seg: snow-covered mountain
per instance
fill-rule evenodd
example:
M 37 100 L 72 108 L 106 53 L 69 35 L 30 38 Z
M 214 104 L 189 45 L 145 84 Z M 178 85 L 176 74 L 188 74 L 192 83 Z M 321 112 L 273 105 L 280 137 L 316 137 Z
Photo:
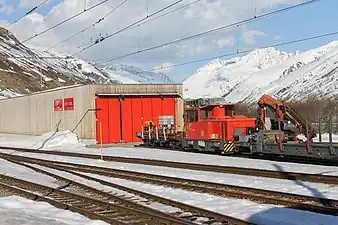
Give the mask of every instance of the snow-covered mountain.
M 141 83 L 156 83 L 161 84 L 166 83 L 164 84 L 174 83 L 174 81 L 169 78 L 166 74 L 162 73 L 156 73 L 142 70 L 133 66 L 129 65 L 119 64 L 121 65 L 115 65 L 97 66 L 100 68 L 104 71 L 108 72 L 112 78 L 122 81 L 124 78 L 127 83 L 129 79 L 130 82 Z
M 199 70 L 183 82 L 186 97 L 217 97 L 224 96 L 227 101 L 232 102 L 255 102 L 262 94 L 269 94 L 278 98 L 301 100 L 312 94 L 316 94 L 320 97 L 329 97 L 338 94 L 338 41 L 334 41 L 324 46 L 304 52 L 287 53 L 274 48 L 258 49 L 242 57 L 238 57 L 228 60 L 213 60 Z
M 135 67 L 126 65 L 102 66 L 99 67 L 79 58 L 66 58 L 66 56 L 55 52 L 46 51 L 30 46 L 26 46 L 20 43 L 10 31 L 0 27 L 0 98 L 17 96 L 47 89 L 76 84 L 101 83 L 174 83 L 165 73 L 157 73 L 144 71 Z

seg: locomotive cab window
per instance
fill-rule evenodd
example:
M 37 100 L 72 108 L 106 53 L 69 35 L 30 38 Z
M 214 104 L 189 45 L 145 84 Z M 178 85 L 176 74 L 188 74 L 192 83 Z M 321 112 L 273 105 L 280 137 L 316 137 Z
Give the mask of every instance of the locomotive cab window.
M 233 116 L 234 108 L 233 106 L 226 106 L 225 109 L 225 116 Z
M 186 122 L 198 122 L 198 111 L 196 110 L 188 110 L 185 112 L 185 116 Z
M 209 119 L 210 117 L 210 110 L 208 109 L 201 109 L 200 112 L 200 118 L 203 119 Z

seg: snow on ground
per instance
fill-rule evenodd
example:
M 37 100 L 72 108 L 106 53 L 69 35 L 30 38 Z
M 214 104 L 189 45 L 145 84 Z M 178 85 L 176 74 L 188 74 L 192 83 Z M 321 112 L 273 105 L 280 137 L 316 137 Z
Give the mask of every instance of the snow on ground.
M 134 164 L 104 161 L 92 159 L 86 159 L 74 157 L 70 157 L 50 155 L 43 155 L 34 153 L 16 152 L 9 150 L 0 150 L 0 152 L 8 153 L 42 159 L 51 160 L 96 166 L 107 168 L 111 168 L 129 171 L 141 172 L 150 174 L 163 175 L 174 177 L 184 178 L 205 181 L 223 184 L 236 185 L 240 186 L 257 188 L 283 192 L 307 195 L 323 198 L 338 199 L 338 186 L 334 186 L 325 184 L 286 180 L 280 179 L 269 178 L 239 175 L 221 173 L 209 172 L 162 167 Z M 276 166 L 282 171 L 283 167 Z M 326 171 L 330 173 L 330 170 Z
M 55 225 L 78 225 L 82 224 L 93 225 L 103 225 L 107 223 L 99 221 L 92 221 L 81 215 L 68 211 L 59 209 L 49 204 L 41 202 L 36 202 L 16 196 L 12 196 L 8 197 L 0 197 L 0 225 L 10 224 L 13 225 L 40 225 L 44 224 Z M 2 159 L 0 159 L 0 168 L 1 174 L 14 177 L 47 186 L 56 188 L 60 186 L 56 179 L 43 174 L 38 173 L 35 171 L 26 167 L 15 164 Z
M 338 217 L 330 216 L 281 207 L 276 205 L 260 204 L 245 200 L 226 198 L 211 195 L 204 193 L 202 194 L 188 191 L 169 188 L 165 188 L 148 184 L 147 184 L 114 178 L 101 177 L 96 175 L 96 177 L 145 192 L 185 203 L 191 205 L 238 218 L 250 221 L 257 224 L 264 225 L 295 225 L 304 224 L 308 225 L 338 224 Z
M 72 150 L 82 148 L 86 145 L 79 143 L 77 135 L 68 130 L 56 132 L 51 132 L 38 136 L 21 135 L 13 134 L 0 134 L 0 146 L 7 146 L 20 147 L 24 148 L 24 147 L 36 149 L 57 149 L 61 150 L 62 149 L 67 148 L 67 150 Z
M 23 198 L 15 196 L 8 197 L 4 197 L 0 198 L 0 225 L 45 225 L 45 224 L 52 225 L 106 225 L 107 223 L 101 221 L 97 221 L 91 220 L 77 213 L 72 212 L 67 210 L 62 210 L 55 207 L 47 203 L 41 202 L 37 202 Z
M 141 148 L 115 147 L 111 147 L 103 149 L 103 154 L 107 156 L 116 156 L 136 158 L 154 159 L 159 160 L 191 163 L 211 165 L 230 166 L 234 167 L 253 168 L 278 171 L 281 167 L 285 171 L 292 172 L 311 173 L 315 174 L 319 173 L 322 174 L 338 176 L 338 167 L 333 167 L 282 162 L 277 162 L 265 160 L 229 157 L 224 156 L 200 154 L 194 153 L 164 150 Z M 75 134 L 68 131 L 61 131 L 53 135 L 55 133 L 50 133 L 40 136 L 12 135 L 4 135 L 0 136 L 0 146 L 4 146 L 25 147 L 37 149 L 67 151 L 97 155 L 101 153 L 98 149 L 86 148 L 85 145 L 79 142 Z M 338 141 L 338 134 L 333 138 Z M 51 137 L 44 145 L 42 144 Z M 322 140 L 325 140 L 325 134 Z
M 256 203 L 246 200 L 224 198 L 207 194 L 197 193 L 176 189 L 113 178 L 104 177 L 104 180 L 108 180 L 123 185 L 150 193 L 173 199 L 182 202 L 240 218 L 249 220 L 264 225 L 322 224 L 338 224 L 338 217 L 324 215 L 270 205 Z M 262 188 L 301 194 L 310 195 L 326 198 L 334 198 L 338 199 L 338 187 L 321 184 L 316 184 L 275 179 L 207 172 L 141 165 L 137 165 L 103 161 L 99 160 L 29 153 L 15 152 L 11 150 L 0 150 L 2 152 L 39 158 L 92 165 L 158 174 L 164 174 L 168 176 L 181 177 L 208 181 L 220 183 Z M 146 149 L 120 148 L 109 148 L 104 150 L 106 154 L 125 155 L 129 157 L 135 155 L 139 157 L 146 153 L 150 157 L 175 160 L 179 158 L 184 161 L 195 160 L 195 162 L 200 160 L 205 163 L 214 163 L 214 161 L 219 160 L 224 162 L 238 160 L 233 158 L 167 151 Z M 45 148 L 83 152 L 91 151 L 92 154 L 97 154 L 99 150 L 89 149 L 78 143 L 74 135 L 66 132 L 59 133 L 52 138 L 50 142 L 45 143 Z M 21 145 L 21 147 L 40 147 L 46 137 L 50 137 L 52 134 L 47 134 L 42 137 L 12 136 L 0 137 L 0 145 Z M 91 181 L 86 181 L 73 175 L 67 174 L 73 179 L 85 184 L 109 191 L 114 189 Z M 281 163 L 264 161 L 257 163 L 260 160 L 249 160 L 253 163 L 263 166 L 267 164 L 276 169 L 283 170 L 288 167 L 281 166 Z M 337 172 L 333 167 L 320 167 L 323 173 Z M 17 171 L 18 166 L 9 165 L 7 170 Z M 72 144 L 71 150 L 65 143 Z M 25 208 L 37 209 L 37 208 L 34 206 Z M 158 205 L 152 205 L 152 207 L 162 207 Z M 303 167 L 308 165 L 301 165 L 297 167 Z M 161 210 L 173 210 L 172 208 L 166 209 Z M 10 214 L 10 218 L 16 215 Z M 246 161 L 248 159 L 237 159 L 242 160 Z M 50 183 L 55 182 L 51 179 Z M 68 173 L 62 172 L 64 175 Z
M 328 133 L 324 133 L 323 135 L 322 133 L 322 142 L 329 142 L 329 135 Z M 338 143 L 338 136 L 337 134 L 333 134 L 332 137 L 332 141 L 336 143 Z M 317 137 L 316 137 L 312 140 L 315 142 L 319 142 L 319 136 L 317 133 Z
M 89 180 L 86 179 L 72 174 L 67 172 L 57 170 L 45 167 L 44 166 L 34 165 L 36 167 L 67 178 L 85 185 L 104 191 L 109 193 L 113 195 L 115 194 L 119 196 L 124 196 L 127 198 L 131 198 L 136 195 L 134 195 L 129 193 L 109 186 L 103 185 L 97 182 Z M 169 213 L 172 212 L 177 212 L 182 210 L 169 206 L 158 203 L 154 203 L 148 204 L 146 203 L 146 199 L 141 197 L 137 196 L 137 199 L 140 200 L 139 204 L 140 204 Z
M 9 176 L 15 177 L 19 179 L 23 179 L 27 181 L 38 183 L 44 185 L 51 185 L 52 187 L 56 187 L 60 186 L 56 183 L 56 179 L 53 178 L 46 175 L 40 174 L 33 170 L 26 167 L 15 164 L 2 159 L 0 159 L 0 173 Z
M 197 193 L 178 189 L 159 186 L 121 179 L 89 174 L 83 173 L 83 174 L 121 185 L 166 198 L 209 210 L 249 221 L 262 225 L 297 225 L 302 224 L 313 225 L 317 224 L 325 225 L 338 224 L 338 217 L 331 216 L 309 212 L 287 208 L 284 208 L 280 206 L 265 204 L 259 204 L 246 200 L 226 198 L 203 193 Z M 122 191 L 116 192 L 116 189 L 105 186 L 93 181 L 89 181 L 66 172 L 60 171 L 39 166 L 39 167 L 60 175 L 65 176 L 71 179 L 102 190 L 118 193 Z M 171 207 L 160 209 L 166 212 L 171 212 L 176 211 Z M 152 205 L 152 207 L 159 209 L 162 206 Z

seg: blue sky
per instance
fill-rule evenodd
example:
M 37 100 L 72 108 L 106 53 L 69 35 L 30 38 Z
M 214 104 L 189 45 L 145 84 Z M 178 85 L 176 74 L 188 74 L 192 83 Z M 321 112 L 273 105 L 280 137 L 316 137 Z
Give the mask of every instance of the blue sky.
M 43 0 L 37 0 L 33 2 L 37 2 L 33 7 L 33 4 L 25 6 L 21 5 L 20 7 L 20 0 L 0 0 L 0 4 L 1 2 L 5 2 L 6 5 L 10 7 L 14 10 L 13 13 L 5 15 L 7 14 L 3 12 L 0 13 L 0 19 L 3 20 L 13 21 L 23 15 L 35 6 L 39 4 L 39 2 L 43 2 Z M 45 15 L 50 11 L 53 6 L 58 4 L 63 1 L 61 0 L 49 0 L 49 3 L 44 5 L 40 8 L 35 11 L 38 12 L 41 14 Z M 0 5 L 1 7 L 1 3 Z
M 293 40 L 304 37 L 322 34 L 338 30 L 336 23 L 338 20 L 338 16 L 336 11 L 338 8 L 338 0 L 321 0 L 321 1 L 302 7 L 268 18 L 245 25 L 250 29 L 258 30 L 263 32 L 268 36 L 261 36 L 256 38 L 256 43 L 252 45 L 247 45 L 241 41 L 239 44 L 239 49 L 248 48 L 253 48 Z M 338 40 L 338 36 L 331 36 L 333 37 L 319 39 L 280 47 L 279 48 L 286 51 L 303 51 L 323 45 L 333 40 Z M 19 7 L 20 0 L 0 0 L 0 3 L 5 2 L 7 6 L 13 8 L 13 13 L 7 15 L 6 13 L 0 11 L 0 20 L 4 20 L 11 21 L 26 13 L 33 6 L 25 7 Z M 203 62 L 177 67 L 168 73 L 172 78 L 178 81 L 188 76 L 207 63 L 207 61 Z M 220 54 L 236 52 L 236 45 L 230 48 L 220 49 L 207 53 L 203 53 L 193 56 L 186 57 L 176 60 L 170 62 L 174 64 L 210 57 Z M 54 5 L 59 4 L 63 0 L 50 0 L 50 3 L 37 10 L 41 14 L 46 15 Z M 152 67 L 148 65 L 148 67 L 142 69 L 151 69 Z M 274 40 L 277 36 L 281 38 L 278 40 Z
M 264 32 L 269 36 L 257 38 L 256 44 L 252 46 L 253 48 L 276 43 L 294 40 L 309 36 L 315 36 L 320 34 L 338 31 L 338 27 L 336 26 L 338 19 L 337 9 L 338 9 L 338 0 L 322 0 L 322 1 L 310 4 L 302 8 L 298 8 L 294 10 L 282 13 L 276 16 L 254 22 L 248 24 L 248 27 L 256 29 Z M 317 39 L 299 43 L 282 46 L 277 48 L 286 51 L 304 51 L 324 45 L 331 41 L 338 40 L 338 35 L 329 37 Z M 198 63 L 175 68 L 175 72 L 183 75 L 186 73 L 190 74 L 192 72 L 206 64 L 206 62 Z M 200 55 L 187 61 L 203 58 L 211 57 L 219 54 L 235 52 L 236 48 L 231 49 L 221 49 L 211 54 Z M 271 40 L 272 36 L 280 36 L 281 40 Z M 239 49 L 244 46 L 244 42 L 239 44 Z

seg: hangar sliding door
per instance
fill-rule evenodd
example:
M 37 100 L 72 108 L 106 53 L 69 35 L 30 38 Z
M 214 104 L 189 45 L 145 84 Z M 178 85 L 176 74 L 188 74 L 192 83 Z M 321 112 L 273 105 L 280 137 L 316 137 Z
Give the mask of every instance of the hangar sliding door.
M 115 143 L 120 142 L 121 138 L 120 119 L 120 103 L 118 98 L 101 97 L 101 96 L 96 98 L 96 139 L 99 144 L 101 131 L 102 131 L 102 141 L 104 144 L 109 143 Z M 102 125 L 102 129 L 100 128 Z
M 100 138 L 100 124 L 102 124 L 103 143 L 134 142 L 140 141 L 140 139 L 136 137 L 136 133 L 142 131 L 142 127 L 146 121 L 151 121 L 157 126 L 159 121 L 159 116 L 164 115 L 168 116 L 169 115 L 175 116 L 175 97 L 145 96 L 128 96 L 121 98 L 121 103 L 119 97 L 113 96 L 108 97 L 102 96 L 96 98 L 97 117 L 96 128 L 97 141 L 99 144 Z
M 146 121 L 152 121 L 157 126 L 159 122 L 159 116 L 164 115 L 170 115 L 175 116 L 175 98 L 173 97 L 148 96 L 135 96 L 131 97 L 125 97 L 122 103 L 122 140 L 125 142 L 136 142 L 141 140 L 136 137 L 136 133 L 142 131 L 142 127 Z

